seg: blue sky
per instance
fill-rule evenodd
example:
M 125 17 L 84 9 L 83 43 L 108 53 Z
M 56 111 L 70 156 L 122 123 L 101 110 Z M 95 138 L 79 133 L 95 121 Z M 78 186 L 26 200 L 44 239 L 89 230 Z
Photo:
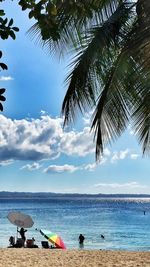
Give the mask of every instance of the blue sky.
M 1 48 L 3 51 L 3 61 L 9 66 L 8 71 L 0 72 L 0 86 L 7 88 L 6 96 L 7 100 L 4 106 L 4 112 L 0 113 L 0 190 L 14 191 L 47 192 L 90 193 L 150 193 L 150 181 L 149 176 L 150 170 L 149 159 L 142 156 L 142 151 L 130 127 L 128 129 L 119 140 L 106 148 L 104 152 L 104 155 L 99 164 L 95 164 L 95 146 L 93 142 L 93 137 L 90 131 L 90 113 L 83 116 L 79 116 L 76 124 L 71 126 L 64 130 L 62 129 L 63 119 L 60 115 L 61 111 L 61 106 L 66 87 L 64 81 L 68 70 L 67 67 L 68 62 L 67 57 L 60 62 L 57 56 L 51 56 L 27 36 L 26 32 L 33 23 L 28 19 L 27 14 L 20 9 L 14 2 L 8 1 L 4 5 L 9 18 L 14 17 L 14 25 L 19 27 L 20 30 L 15 41 L 9 40 L 1 42 Z

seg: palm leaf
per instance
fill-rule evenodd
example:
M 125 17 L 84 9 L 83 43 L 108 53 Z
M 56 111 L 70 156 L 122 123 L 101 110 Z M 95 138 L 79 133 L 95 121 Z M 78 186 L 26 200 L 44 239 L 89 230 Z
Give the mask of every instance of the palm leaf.
M 150 150 L 150 71 L 146 72 L 141 67 L 140 69 L 140 74 L 137 79 L 136 84 L 138 80 L 137 93 L 137 95 L 134 100 L 134 103 L 131 116 L 133 120 L 134 129 L 139 141 L 142 145 L 143 149 L 143 153 L 145 153 L 149 154 Z
M 121 64 L 123 66 L 126 60 L 126 68 L 128 68 L 127 60 L 124 55 L 121 51 L 116 60 L 113 64 L 112 68 L 105 74 L 105 85 L 100 95 L 98 103 L 95 111 L 91 129 L 94 130 L 96 142 L 96 158 L 98 161 L 100 154 L 104 153 L 103 152 L 103 146 L 107 143 L 116 139 L 123 132 L 126 127 L 129 117 L 129 111 L 128 107 L 130 102 L 128 100 L 129 96 L 126 90 L 124 90 L 125 84 L 124 86 L 125 76 L 124 72 L 125 68 L 120 68 Z
M 31 37 L 31 38 L 36 40 L 36 43 L 38 43 L 44 47 L 49 51 L 53 53 L 54 51 L 58 53 L 62 53 L 68 51 L 72 45 L 76 48 L 78 44 L 82 45 L 82 40 L 81 35 L 86 37 L 86 33 L 93 27 L 103 24 L 117 9 L 119 4 L 125 1 L 117 0 L 106 0 L 96 1 L 92 0 L 84 2 L 79 0 L 74 2 L 74 8 L 70 9 L 70 3 L 67 1 L 59 2 L 57 9 L 57 16 L 54 17 L 53 20 L 51 18 L 46 12 L 39 17 L 38 22 L 33 25 L 29 30 L 28 33 Z M 54 24 L 51 28 L 50 24 Z M 127 3 L 126 5 L 131 5 Z M 46 32 L 46 37 L 44 36 Z
M 115 59 L 114 45 L 116 49 L 120 49 L 119 43 L 120 43 L 119 38 L 115 38 L 119 36 L 119 32 L 121 34 L 120 38 L 122 39 L 122 31 L 120 31 L 123 25 L 125 25 L 129 18 L 132 11 L 124 5 L 121 5 L 111 17 L 100 27 L 95 28 L 89 33 L 88 40 L 91 40 L 92 35 L 93 36 L 92 40 L 84 50 L 82 49 L 78 55 L 74 68 L 72 72 L 68 77 L 66 81 L 69 83 L 69 86 L 63 102 L 62 108 L 62 112 L 65 116 L 64 124 L 73 121 L 75 116 L 75 111 L 78 107 L 80 111 L 84 111 L 88 106 L 91 107 L 95 105 L 98 93 L 100 93 L 101 84 L 97 83 L 96 79 L 97 75 L 96 71 L 97 71 L 96 63 L 98 57 L 99 65 L 99 70 L 98 72 L 102 79 L 103 73 L 113 64 L 113 59 L 109 62 L 110 64 L 108 65 L 107 59 L 112 53 Z M 99 84 L 99 88 L 97 88 L 96 84 Z M 88 41 L 85 42 L 88 43 Z
M 100 97 L 95 111 L 92 125 L 92 129 L 95 133 L 96 145 L 96 159 L 98 160 L 101 153 L 103 153 L 103 146 L 107 143 L 113 141 L 120 136 L 125 129 L 130 118 L 132 118 L 134 124 L 134 128 L 139 140 L 143 147 L 143 152 L 149 152 L 150 123 L 150 88 L 150 72 L 146 72 L 136 60 L 133 57 L 126 54 L 124 48 L 120 54 L 117 58 L 110 72 L 105 74 L 105 85 Z

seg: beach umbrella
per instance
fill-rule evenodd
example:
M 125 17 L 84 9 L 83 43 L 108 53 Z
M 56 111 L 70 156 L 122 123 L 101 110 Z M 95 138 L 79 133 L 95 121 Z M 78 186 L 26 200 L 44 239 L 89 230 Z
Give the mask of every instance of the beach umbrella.
M 40 229 L 42 230 L 39 230 L 42 235 L 49 241 L 57 247 L 57 248 L 66 249 L 66 247 L 63 241 L 60 236 L 57 235 L 57 234 L 50 231 L 44 230 Z
M 7 216 L 7 217 L 10 222 L 18 227 L 28 228 L 32 227 L 34 223 L 32 219 L 29 215 L 24 214 L 20 212 L 10 212 Z

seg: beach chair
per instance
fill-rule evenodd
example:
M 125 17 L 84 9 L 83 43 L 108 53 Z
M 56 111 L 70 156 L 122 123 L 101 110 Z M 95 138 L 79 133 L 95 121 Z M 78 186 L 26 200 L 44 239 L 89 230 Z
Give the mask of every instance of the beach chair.
M 42 248 L 46 249 L 50 248 L 49 245 L 48 241 L 41 241 Z

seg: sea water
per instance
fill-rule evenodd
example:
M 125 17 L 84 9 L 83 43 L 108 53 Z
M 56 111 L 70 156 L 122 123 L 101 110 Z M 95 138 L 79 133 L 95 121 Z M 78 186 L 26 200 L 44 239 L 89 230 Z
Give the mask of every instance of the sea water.
M 70 197 L 64 196 L 62 197 L 54 197 L 46 199 L 0 199 L 0 247 L 7 247 L 9 244 L 9 239 L 10 235 L 17 236 L 15 225 L 11 224 L 7 218 L 8 213 L 14 211 L 19 211 L 31 216 L 34 222 L 33 227 L 27 230 L 26 238 L 35 238 L 35 242 L 40 248 L 42 240 L 43 242 L 44 238 L 35 228 L 49 230 L 58 234 L 63 240 L 68 249 L 78 248 L 78 236 L 82 233 L 85 237 L 84 249 L 104 249 L 119 250 L 150 251 L 150 198 L 112 198 L 90 197 Z M 101 239 L 101 233 L 105 238 Z

